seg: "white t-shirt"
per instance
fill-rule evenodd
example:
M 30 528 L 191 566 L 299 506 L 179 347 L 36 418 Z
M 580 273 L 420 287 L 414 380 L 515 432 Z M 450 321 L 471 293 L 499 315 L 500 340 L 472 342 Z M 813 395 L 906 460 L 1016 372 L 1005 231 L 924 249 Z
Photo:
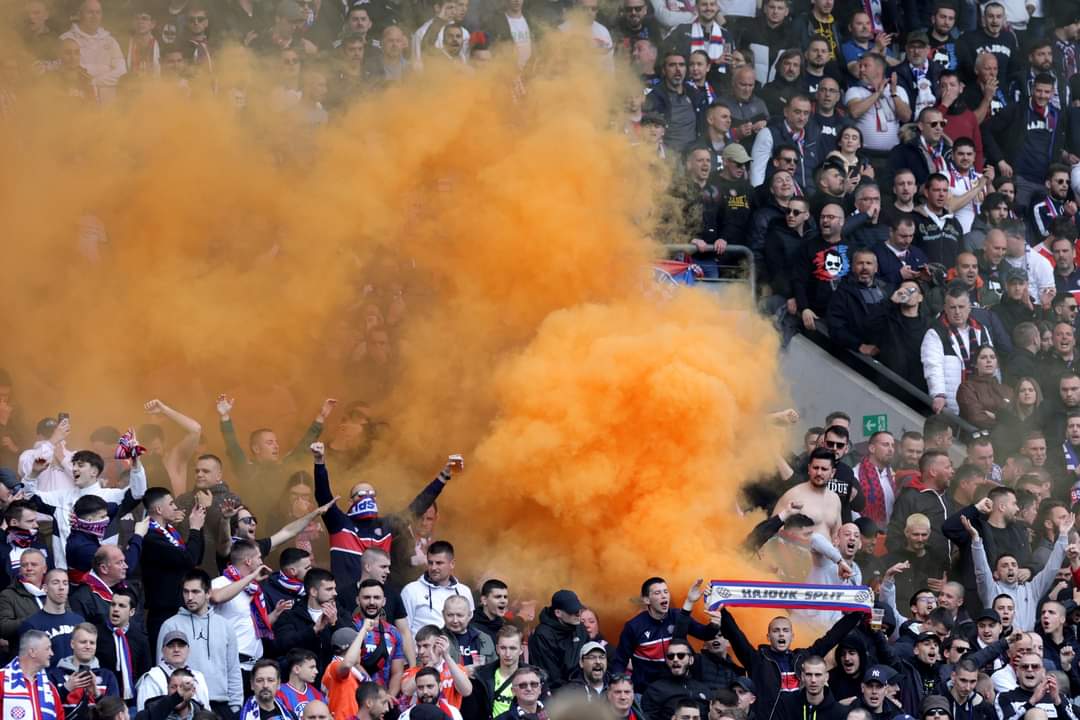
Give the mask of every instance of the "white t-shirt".
M 898 144 L 900 123 L 896 115 L 894 103 L 887 90 L 878 99 L 855 123 L 863 136 L 863 146 L 867 149 L 877 151 L 887 151 Z M 852 101 L 866 100 L 874 93 L 862 86 L 854 86 L 848 90 L 844 97 L 845 105 L 850 106 Z M 903 87 L 897 86 L 897 95 L 905 104 L 909 103 L 908 95 Z
M 950 183 L 950 194 L 955 197 L 963 196 L 973 188 L 978 178 L 977 173 L 974 179 L 960 175 L 958 171 L 954 170 L 949 173 Z M 973 200 L 966 205 L 956 210 L 954 216 L 960 224 L 964 233 L 969 233 L 976 214 L 975 201 Z
M 215 612 L 228 621 L 233 628 L 236 636 L 238 653 L 242 655 L 250 656 L 253 660 L 240 662 L 243 668 L 247 669 L 262 657 L 263 651 L 262 641 L 256 636 L 250 603 L 251 597 L 245 591 L 241 592 L 225 603 L 214 606 Z M 220 589 L 230 585 L 232 581 L 223 575 L 212 580 L 211 589 Z
M 508 21 L 513 41 L 517 48 L 519 66 L 523 66 L 527 62 L 531 55 L 531 36 L 530 29 L 526 20 L 523 16 L 517 18 L 506 16 Z

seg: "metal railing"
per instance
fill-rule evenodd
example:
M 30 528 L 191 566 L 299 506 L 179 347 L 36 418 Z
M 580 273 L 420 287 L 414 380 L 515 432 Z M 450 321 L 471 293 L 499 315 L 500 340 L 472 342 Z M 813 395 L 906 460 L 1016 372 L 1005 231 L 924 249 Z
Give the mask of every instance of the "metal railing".
M 820 329 L 810 332 L 800 327 L 801 333 L 835 358 L 871 381 L 884 392 L 888 393 L 926 415 L 933 414 L 931 397 L 926 393 L 874 358 L 848 349 L 838 347 L 830 340 L 826 330 Z M 736 256 L 741 259 L 738 264 L 726 264 L 721 266 L 722 270 L 744 270 L 745 277 L 722 277 L 718 279 L 698 279 L 703 283 L 720 283 L 747 282 L 752 296 L 756 298 L 757 286 L 756 280 L 757 274 L 752 251 L 744 245 L 728 245 L 724 257 Z M 957 432 L 957 436 L 969 437 L 979 429 L 953 413 L 943 410 L 942 415 L 948 418 Z M 669 258 L 683 254 L 692 255 L 698 251 L 693 244 L 668 244 L 662 246 Z
M 857 372 L 873 382 L 879 388 L 926 415 L 933 414 L 931 397 L 926 393 L 874 358 L 849 349 L 837 347 L 829 338 L 827 331 L 820 327 L 813 331 L 801 330 L 803 335 Z M 980 429 L 970 423 L 945 409 L 940 414 L 948 419 L 953 426 L 958 438 L 969 438 Z
M 699 278 L 696 282 L 709 283 L 721 283 L 748 282 L 752 298 L 756 296 L 757 289 L 756 280 L 756 269 L 752 251 L 746 246 L 729 244 L 723 257 L 736 256 L 740 260 L 735 264 L 724 264 L 720 266 L 722 270 L 745 270 L 745 277 L 722 277 L 714 279 Z M 697 252 L 697 248 L 691 244 L 666 244 L 662 246 L 669 258 L 683 254 L 692 255 Z

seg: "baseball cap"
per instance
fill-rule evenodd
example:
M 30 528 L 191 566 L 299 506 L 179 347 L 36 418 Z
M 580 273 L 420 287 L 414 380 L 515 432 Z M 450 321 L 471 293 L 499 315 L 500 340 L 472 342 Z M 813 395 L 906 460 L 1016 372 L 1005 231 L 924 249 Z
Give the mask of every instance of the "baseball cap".
M 731 681 L 728 687 L 732 689 L 737 686 L 742 688 L 745 691 L 756 695 L 756 690 L 753 681 L 748 677 L 738 677 Z
M 9 468 L 4 467 L 0 467 L 0 483 L 7 487 L 9 491 L 14 491 L 20 483 L 15 472 Z
M 1005 270 L 1004 277 L 1006 283 L 1013 282 L 1028 282 L 1028 278 L 1027 274 L 1023 269 L 1010 267 Z
M 994 610 L 990 608 L 986 608 L 981 611 L 974 619 L 976 623 L 983 620 L 990 620 L 996 623 L 1000 623 L 1001 622 L 999 614 Z
M 409 710 L 409 717 L 413 720 L 448 720 L 447 715 L 442 711 L 438 705 L 423 703 L 418 703 Z
M 876 682 L 885 685 L 889 684 L 892 679 L 898 674 L 891 667 L 884 665 L 874 665 L 867 669 L 863 678 L 864 683 Z
M 940 637 L 936 634 L 932 632 L 922 632 L 917 636 L 916 640 L 916 644 L 926 641 L 933 641 L 937 643 L 940 647 L 942 643 Z
M 916 31 L 909 33 L 906 39 L 905 46 L 908 46 L 916 44 L 921 44 L 925 46 L 929 46 L 929 39 L 926 33 L 921 31 Z
M 580 612 L 584 607 L 574 591 L 566 589 L 561 589 L 553 594 L 551 600 L 551 606 L 553 610 L 558 610 L 572 614 Z
M 355 639 L 358 633 L 355 629 L 346 627 L 340 628 L 332 633 L 331 642 L 334 647 L 349 647 Z
M 591 652 L 595 650 L 600 650 L 606 654 L 606 648 L 600 643 L 595 641 L 591 641 L 584 644 L 579 654 L 579 658 L 583 658 Z
M 726 161 L 732 161 L 741 164 L 749 163 L 751 159 L 745 148 L 740 143 L 729 143 L 723 150 L 721 154 L 722 159 Z
M 275 14 L 279 17 L 291 21 L 306 19 L 307 15 L 295 0 L 281 0 L 276 8 Z
M 166 633 L 162 641 L 162 647 L 166 646 L 172 642 L 178 641 L 182 642 L 186 645 L 190 645 L 186 634 L 181 631 L 174 630 Z

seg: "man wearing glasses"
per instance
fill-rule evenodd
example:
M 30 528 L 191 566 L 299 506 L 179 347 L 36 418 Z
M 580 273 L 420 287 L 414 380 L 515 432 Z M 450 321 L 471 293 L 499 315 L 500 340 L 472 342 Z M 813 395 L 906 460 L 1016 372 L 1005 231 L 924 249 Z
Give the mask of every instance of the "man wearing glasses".
M 1041 657 L 1033 653 L 1021 655 L 1016 665 L 1018 685 L 1016 689 L 1000 694 L 997 699 L 998 715 L 1003 720 L 1011 720 L 1024 717 L 1028 710 L 1036 708 L 1043 710 L 1048 717 L 1054 717 L 1060 720 L 1075 720 L 1076 716 L 1069 701 L 1068 688 L 1060 687 L 1054 674 L 1047 674 Z
M 408 566 L 407 558 L 416 550 L 411 543 L 405 542 L 408 532 L 404 520 L 396 515 L 380 516 L 375 487 L 367 483 L 356 483 L 349 492 L 349 510 L 343 511 L 337 507 L 325 463 L 325 445 L 317 442 L 310 445 L 314 459 L 315 497 L 320 505 L 330 504 L 323 517 L 329 536 L 332 573 L 342 588 L 347 588 L 339 600 L 350 613 L 354 608 L 355 595 L 352 591 L 362 574 L 362 553 L 370 547 L 376 547 L 391 555 L 392 565 Z M 408 508 L 414 517 L 422 516 L 438 497 L 453 473 L 464 469 L 458 456 L 453 456 L 436 477 L 413 499 Z M 404 545 L 399 543 L 397 552 L 393 551 L 395 537 L 403 541 Z M 394 562 L 395 554 L 400 561 Z
M 655 44 L 659 43 L 664 36 L 656 19 L 648 13 L 648 7 L 647 0 L 623 0 L 621 11 L 615 24 L 614 31 L 617 46 L 621 48 L 624 53 L 629 54 L 636 40 L 649 40 Z
M 691 676 L 691 668 L 695 660 L 693 651 L 686 639 L 676 638 L 669 643 L 665 655 L 666 674 L 649 684 L 642 697 L 642 706 L 646 716 L 653 719 L 661 720 L 676 717 L 676 710 L 682 707 L 681 701 L 688 700 L 699 709 L 698 720 L 708 712 L 708 699 L 710 692 L 708 686 Z
M 1077 203 L 1069 198 L 1070 169 L 1064 164 L 1054 164 L 1049 167 L 1045 183 L 1048 193 L 1043 200 L 1032 205 L 1029 212 L 1029 224 L 1032 235 L 1031 240 L 1032 244 L 1047 240 L 1053 232 L 1053 224 L 1059 219 L 1064 219 L 1074 228 L 1076 227 Z
M 537 668 L 530 666 L 523 666 L 514 673 L 511 680 L 511 689 L 514 699 L 508 711 L 498 716 L 495 720 L 535 720 L 546 716 L 543 704 L 540 700 L 542 684 L 540 672 Z
M 942 113 L 937 108 L 927 107 L 918 115 L 917 132 L 909 135 L 906 130 L 901 132 L 901 137 L 904 141 L 893 149 L 890 154 L 890 171 L 894 175 L 901 170 L 910 170 L 914 175 L 918 184 L 923 185 L 932 173 L 948 173 L 952 156 L 952 146 L 944 131 L 945 123 Z

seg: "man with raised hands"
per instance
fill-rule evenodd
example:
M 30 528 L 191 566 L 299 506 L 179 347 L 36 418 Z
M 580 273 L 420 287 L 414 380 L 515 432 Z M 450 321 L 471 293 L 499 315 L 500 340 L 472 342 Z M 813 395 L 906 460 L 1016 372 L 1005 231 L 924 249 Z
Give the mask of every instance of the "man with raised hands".
M 377 547 L 394 557 L 395 539 L 405 540 L 408 533 L 406 523 L 396 515 L 384 516 L 380 514 L 375 487 L 362 481 L 351 488 L 349 497 L 350 507 L 345 511 L 332 504 L 323 515 L 329 536 L 331 563 L 331 572 L 343 588 L 350 588 L 341 598 L 343 604 L 351 613 L 355 600 L 351 588 L 355 588 L 362 574 L 362 552 L 371 547 Z M 453 474 L 464 469 L 460 456 L 452 456 L 437 476 L 411 502 L 407 510 L 415 516 L 421 516 L 436 500 Z M 322 506 L 335 500 L 325 462 L 326 446 L 319 441 L 310 445 L 314 460 L 315 499 Z M 408 561 L 399 562 L 392 561 L 392 566 L 408 568 Z M 409 542 L 410 547 L 405 552 L 404 558 L 411 556 L 415 550 Z

